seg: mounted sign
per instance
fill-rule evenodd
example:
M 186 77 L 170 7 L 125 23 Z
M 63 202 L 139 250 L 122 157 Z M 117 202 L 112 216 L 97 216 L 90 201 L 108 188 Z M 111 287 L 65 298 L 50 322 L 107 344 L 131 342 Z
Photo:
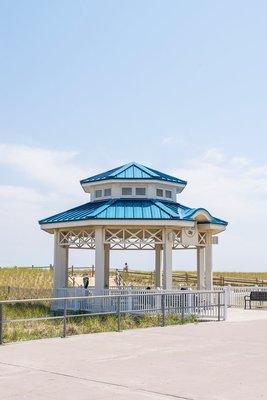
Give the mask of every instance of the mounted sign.
M 196 228 L 190 227 L 188 228 L 184 228 L 182 231 L 181 244 L 184 246 L 196 246 L 198 243 L 198 232 Z

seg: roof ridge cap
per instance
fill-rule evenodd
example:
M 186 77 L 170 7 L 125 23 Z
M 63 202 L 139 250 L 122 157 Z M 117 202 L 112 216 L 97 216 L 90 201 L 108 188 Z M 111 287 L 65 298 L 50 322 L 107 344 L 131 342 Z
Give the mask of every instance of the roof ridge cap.
M 129 163 L 125 164 L 119 167 L 114 169 L 114 170 L 110 175 L 109 173 L 109 177 L 111 177 L 115 176 L 131 166 L 132 165 L 134 164 L 132 163 Z
M 176 218 L 177 218 L 177 214 L 179 215 L 178 213 L 174 213 L 169 207 L 164 204 L 159 200 L 153 199 L 150 200 L 156 205 L 156 206 L 160 208 L 171 216 L 171 217 Z M 180 216 L 179 217 L 180 219 Z
M 159 177 L 159 175 L 154 172 L 148 167 L 145 166 L 141 164 L 135 163 L 136 166 L 144 172 L 145 172 L 151 176 L 154 177 Z
M 111 199 L 109 200 L 103 204 L 98 208 L 96 209 L 91 213 L 90 212 L 90 216 L 95 217 L 99 214 L 105 210 L 111 205 L 115 203 L 117 199 Z

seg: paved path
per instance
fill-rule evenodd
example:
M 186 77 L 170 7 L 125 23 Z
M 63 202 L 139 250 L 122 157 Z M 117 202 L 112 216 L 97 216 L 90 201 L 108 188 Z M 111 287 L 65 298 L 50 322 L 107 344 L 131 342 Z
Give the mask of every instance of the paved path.
M 238 308 L 232 308 L 228 309 L 228 321 L 231 322 L 253 321 L 258 320 L 267 320 L 267 311 L 266 307 L 262 308 L 259 308 L 250 310 L 246 310 Z
M 106 333 L 76 336 L 64 339 L 49 339 L 5 345 L 0 348 L 0 400 L 51 400 L 97 400 L 113 399 L 120 400 L 170 399 L 203 400 L 248 400 L 267 399 L 267 334 L 267 318 L 252 321 L 230 322 L 212 322 L 169 327 L 134 330 L 117 333 Z

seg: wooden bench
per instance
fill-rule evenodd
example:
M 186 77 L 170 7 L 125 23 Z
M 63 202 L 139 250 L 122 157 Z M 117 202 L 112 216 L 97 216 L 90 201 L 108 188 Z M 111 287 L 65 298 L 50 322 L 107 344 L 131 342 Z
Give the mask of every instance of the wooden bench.
M 247 295 L 244 297 L 245 303 L 245 307 L 243 308 L 247 309 L 247 303 L 249 303 L 249 307 L 251 310 L 251 303 L 252 301 L 263 302 L 267 301 L 267 291 L 253 291 L 249 294 L 251 295 Z

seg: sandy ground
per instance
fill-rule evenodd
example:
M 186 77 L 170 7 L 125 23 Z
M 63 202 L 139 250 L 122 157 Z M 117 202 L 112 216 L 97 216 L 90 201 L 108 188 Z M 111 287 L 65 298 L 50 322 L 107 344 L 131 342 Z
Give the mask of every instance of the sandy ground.
M 4 345 L 0 349 L 0 400 L 15 400 L 62 399 L 66 400 L 123 399 L 170 399 L 205 400 L 215 399 L 248 400 L 267 399 L 267 334 L 267 310 L 254 311 L 230 310 L 228 322 L 212 322 L 169 327 L 134 330 L 117 333 L 106 333 L 76 336 L 63 339 L 48 339 Z

